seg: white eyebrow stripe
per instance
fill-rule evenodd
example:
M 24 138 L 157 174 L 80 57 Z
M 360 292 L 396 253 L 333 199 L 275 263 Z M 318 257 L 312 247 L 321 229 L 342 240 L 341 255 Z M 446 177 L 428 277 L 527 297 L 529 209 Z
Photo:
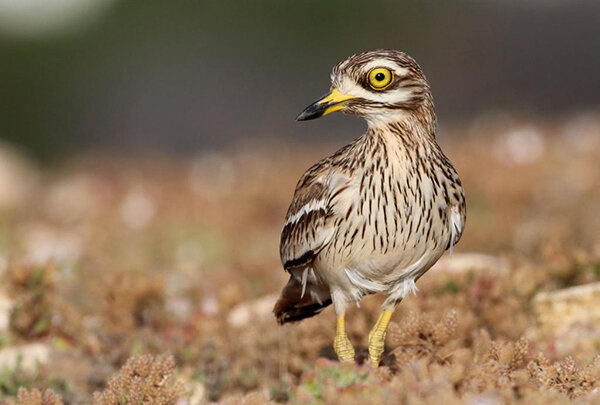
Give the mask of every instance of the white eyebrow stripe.
M 409 70 L 405 68 L 401 67 L 394 63 L 386 59 L 376 59 L 364 65 L 365 73 L 373 68 L 380 67 L 384 67 L 394 72 L 395 76 L 404 76 L 408 74 Z

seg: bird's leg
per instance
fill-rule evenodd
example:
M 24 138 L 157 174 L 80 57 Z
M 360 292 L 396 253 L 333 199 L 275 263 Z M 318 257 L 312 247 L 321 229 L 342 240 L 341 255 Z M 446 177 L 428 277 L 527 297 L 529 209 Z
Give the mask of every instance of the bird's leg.
M 385 340 L 387 329 L 391 319 L 393 312 L 392 310 L 383 310 L 373 328 L 369 334 L 368 343 L 369 363 L 376 368 L 379 365 L 384 349 Z
M 337 322 L 336 333 L 333 346 L 336 353 L 340 362 L 347 362 L 354 361 L 354 356 L 355 354 L 354 349 L 346 333 L 345 328 L 345 318 L 343 314 L 337 317 Z

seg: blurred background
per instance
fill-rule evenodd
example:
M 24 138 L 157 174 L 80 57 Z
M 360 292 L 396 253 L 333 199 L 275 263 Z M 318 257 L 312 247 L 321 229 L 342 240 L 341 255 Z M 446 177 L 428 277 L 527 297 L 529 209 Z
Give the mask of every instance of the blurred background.
M 555 118 L 568 113 L 597 110 L 599 104 L 600 56 L 593 41 L 600 37 L 600 4 L 593 0 L 465 1 L 451 2 L 395 1 L 315 1 L 289 2 L 259 1 L 248 3 L 229 1 L 87 0 L 0 0 L 0 88 L 4 100 L 0 106 L 0 136 L 48 159 L 76 150 L 157 151 L 189 154 L 202 149 L 269 141 L 318 142 L 355 137 L 362 129 L 362 122 L 336 116 L 315 124 L 296 124 L 293 119 L 301 109 L 328 89 L 330 67 L 355 52 L 385 47 L 407 51 L 419 61 L 431 81 L 442 126 L 464 122 L 482 114 L 498 111 Z
M 600 2 L 596 0 L 318 1 L 0 0 L 0 389 L 0 404 L 38 405 L 35 389 L 52 389 L 67 404 L 99 404 L 127 403 L 133 394 L 143 397 L 188 398 L 176 404 L 263 404 L 270 400 L 295 403 L 408 403 L 457 405 L 467 403 L 565 404 L 577 396 L 585 404 L 599 402 L 600 352 L 600 69 Z M 331 308 L 297 325 L 279 329 L 270 311 L 287 277 L 280 264 L 278 246 L 282 223 L 298 177 L 313 163 L 360 135 L 367 126 L 359 119 L 337 114 L 300 124 L 293 119 L 306 106 L 328 90 L 331 67 L 353 53 L 383 47 L 405 50 L 419 61 L 431 83 L 439 117 L 438 141 L 460 174 L 467 195 L 467 226 L 459 245 L 419 281 L 419 294 L 405 298 L 394 316 L 383 366 L 376 370 L 338 366 L 331 348 L 335 320 Z M 368 331 L 377 318 L 382 297 L 372 296 L 348 312 L 348 329 L 361 363 Z M 150 368 L 174 382 L 128 386 Z

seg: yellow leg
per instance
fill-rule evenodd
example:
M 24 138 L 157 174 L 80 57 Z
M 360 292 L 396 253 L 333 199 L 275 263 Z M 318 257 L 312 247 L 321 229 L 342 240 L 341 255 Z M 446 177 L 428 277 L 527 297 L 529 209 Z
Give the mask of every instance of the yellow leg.
M 345 322 L 344 315 L 342 315 L 337 317 L 337 322 L 336 333 L 333 346 L 336 353 L 338 357 L 339 361 L 344 362 L 354 361 L 354 356 L 355 354 L 354 349 L 346 333 L 345 328 Z
M 369 363 L 373 366 L 377 367 L 379 365 L 384 349 L 385 339 L 388 326 L 392 317 L 393 311 L 388 310 L 384 310 L 380 315 L 375 325 L 369 334 L 368 346 L 369 358 Z

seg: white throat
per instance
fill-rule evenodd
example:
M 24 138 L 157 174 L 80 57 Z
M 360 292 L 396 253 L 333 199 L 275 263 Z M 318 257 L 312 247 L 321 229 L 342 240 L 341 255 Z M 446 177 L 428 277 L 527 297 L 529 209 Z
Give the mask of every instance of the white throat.
M 384 110 L 380 112 L 376 112 L 368 114 L 363 116 L 367 123 L 370 130 L 379 130 L 383 129 L 388 126 L 392 123 L 396 122 L 400 122 L 408 120 L 410 114 L 403 110 L 399 109 L 397 110 Z

